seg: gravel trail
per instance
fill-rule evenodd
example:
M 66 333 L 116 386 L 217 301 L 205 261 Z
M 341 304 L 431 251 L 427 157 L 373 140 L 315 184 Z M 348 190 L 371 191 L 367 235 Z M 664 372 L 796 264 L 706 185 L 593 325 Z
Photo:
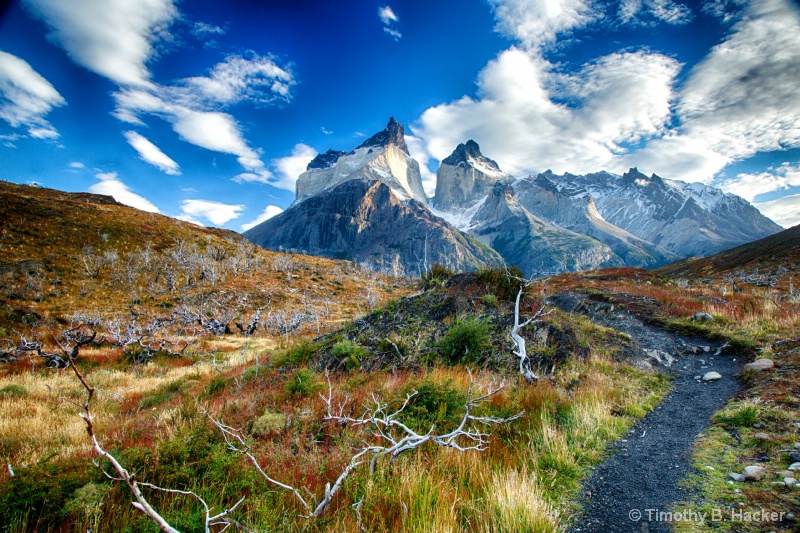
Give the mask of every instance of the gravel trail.
M 579 533 L 671 532 L 670 522 L 664 514 L 673 504 L 687 498 L 678 485 L 679 480 L 689 474 L 692 446 L 697 436 L 709 426 L 711 417 L 730 398 L 740 390 L 739 376 L 742 358 L 732 354 L 719 355 L 720 346 L 707 341 L 674 335 L 648 324 L 609 303 L 592 301 L 577 293 L 564 293 L 551 299 L 551 303 L 565 310 L 584 314 L 599 324 L 616 329 L 630 335 L 640 360 L 674 360 L 666 370 L 675 377 L 671 392 L 654 410 L 641 420 L 626 436 L 609 447 L 610 456 L 599 465 L 584 483 L 581 498 L 583 512 L 573 523 L 569 531 Z M 720 372 L 722 379 L 707 383 L 695 379 L 711 371 Z

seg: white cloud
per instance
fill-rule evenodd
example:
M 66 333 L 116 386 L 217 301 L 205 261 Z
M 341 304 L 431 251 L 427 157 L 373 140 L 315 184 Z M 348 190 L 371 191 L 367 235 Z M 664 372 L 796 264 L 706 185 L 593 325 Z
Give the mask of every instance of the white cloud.
M 675 2 L 672 0 L 623 0 L 619 6 L 619 18 L 624 23 L 636 25 L 649 26 L 654 25 L 659 22 L 664 22 L 676 25 L 685 24 L 689 22 L 693 16 L 690 8 L 684 4 Z
M 235 182 L 240 183 L 250 182 L 248 183 L 258 183 L 269 184 L 273 174 L 268 169 L 262 169 L 257 172 L 243 172 L 231 179 Z
M 525 48 L 536 49 L 554 42 L 557 35 L 586 25 L 602 15 L 593 9 L 591 0 L 488 0 L 494 11 L 497 22 L 496 29 L 503 34 L 519 41 Z
M 237 55 L 229 56 L 211 69 L 208 76 L 191 77 L 180 80 L 175 86 L 163 89 L 169 94 L 170 99 L 191 107 L 218 104 L 229 105 L 244 101 L 260 104 L 270 103 L 278 99 L 288 99 L 291 87 L 296 83 L 290 71 L 278 66 L 273 59 L 252 54 L 250 59 Z
M 744 18 L 735 24 L 732 32 L 725 41 L 714 47 L 707 57 L 693 69 L 682 92 L 677 110 L 682 122 L 682 130 L 685 135 L 703 141 L 713 150 L 732 159 L 742 159 L 759 152 L 771 151 L 800 146 L 800 14 L 800 10 L 787 0 L 753 0 Z
M 0 118 L 13 127 L 26 127 L 31 138 L 50 139 L 59 137 L 58 131 L 44 118 L 53 108 L 65 105 L 66 101 L 50 83 L 38 73 L 24 60 L 6 52 L 0 51 Z
M 433 197 L 435 193 L 436 183 L 436 174 L 430 171 L 427 163 L 432 159 L 423 141 L 418 137 L 411 135 L 406 135 L 405 138 L 411 157 L 419 163 L 423 188 L 428 197 Z
M 758 173 L 742 173 L 733 178 L 722 181 L 720 188 L 727 192 L 736 194 L 752 202 L 760 195 L 776 191 L 785 190 L 791 187 L 800 187 L 800 165 L 794 166 L 789 163 L 783 163 L 779 168 L 771 168 L 764 172 Z
M 247 172 L 263 174 L 264 165 L 257 150 L 251 148 L 243 135 L 241 128 L 233 116 L 218 109 L 245 101 L 260 105 L 290 98 L 290 88 L 296 83 L 290 71 L 281 68 L 271 59 L 252 54 L 248 60 L 240 56 L 230 56 L 212 68 L 208 76 L 187 78 L 168 86 L 154 85 L 148 88 L 123 88 L 114 94 L 117 106 L 114 114 L 118 119 L 131 124 L 143 124 L 142 116 L 151 115 L 158 116 L 171 123 L 174 131 L 185 141 L 206 149 L 238 156 L 238 161 Z
M 223 35 L 226 33 L 224 29 L 220 27 L 215 25 L 202 22 L 195 22 L 191 30 L 193 35 L 198 38 L 203 38 L 214 35 Z
M 394 22 L 398 22 L 400 20 L 397 16 L 389 6 L 381 6 L 378 11 L 381 22 L 385 25 L 389 25 Z
M 624 144 L 637 141 L 663 132 L 670 117 L 670 101 L 673 96 L 672 84 L 680 66 L 675 60 L 659 54 L 640 52 L 610 54 L 570 75 L 556 73 L 553 66 L 541 57 L 513 48 L 502 53 L 485 67 L 478 78 L 479 100 L 468 97 L 426 110 L 412 131 L 426 142 L 427 151 L 439 161 L 450 154 L 457 144 L 469 139 L 476 140 L 488 156 L 498 161 L 503 169 L 513 174 L 551 169 L 557 172 L 586 172 L 604 168 L 621 153 L 625 153 Z M 556 101 L 555 96 L 568 98 L 569 105 Z
M 169 39 L 168 26 L 180 15 L 172 0 L 39 0 L 23 0 L 33 13 L 44 21 L 51 29 L 50 38 L 66 50 L 75 62 L 121 85 L 149 86 L 150 74 L 146 63 L 156 55 L 155 42 Z
M 85 168 L 85 165 L 83 163 L 79 162 L 70 162 L 68 166 L 73 169 L 81 169 Z
M 90 192 L 112 196 L 117 202 L 145 211 L 158 213 L 159 209 L 155 205 L 145 198 L 131 191 L 125 183 L 118 179 L 116 171 L 115 172 L 99 173 L 96 176 L 100 181 L 89 187 Z
M 241 228 L 244 232 L 279 214 L 284 210 L 277 206 L 273 205 L 268 205 L 255 219 L 248 223 L 242 224 Z
M 786 228 L 789 228 L 800 224 L 800 194 L 791 195 L 772 201 L 755 204 L 756 207 L 766 216 L 770 218 L 778 224 Z
M 383 31 L 393 38 L 396 41 L 402 38 L 402 34 L 393 25 L 399 22 L 399 18 L 389 6 L 381 6 L 378 11 L 379 18 L 384 26 Z
M 291 155 L 281 158 L 275 159 L 271 162 L 278 174 L 277 179 L 272 180 L 268 183 L 278 188 L 293 191 L 295 190 L 295 184 L 299 175 L 305 172 L 307 166 L 313 158 L 317 156 L 317 151 L 313 148 L 301 143 L 295 146 Z
M 687 182 L 709 182 L 719 171 L 732 162 L 731 158 L 722 155 L 709 148 L 701 139 L 694 139 L 672 132 L 662 137 L 649 141 L 644 148 L 614 158 L 606 168 L 611 171 L 621 173 L 632 167 L 637 167 L 648 173 L 654 173 L 666 178 L 679 180 Z
M 206 219 L 215 225 L 220 226 L 238 217 L 245 206 L 240 204 L 235 205 L 222 203 L 216 201 L 196 199 L 189 199 L 181 202 L 182 214 L 185 220 L 194 222 L 196 217 Z
M 180 175 L 181 173 L 178 163 L 165 154 L 155 145 L 150 141 L 135 131 L 127 131 L 124 134 L 128 142 L 139 154 L 142 159 L 158 168 L 163 172 L 170 175 Z

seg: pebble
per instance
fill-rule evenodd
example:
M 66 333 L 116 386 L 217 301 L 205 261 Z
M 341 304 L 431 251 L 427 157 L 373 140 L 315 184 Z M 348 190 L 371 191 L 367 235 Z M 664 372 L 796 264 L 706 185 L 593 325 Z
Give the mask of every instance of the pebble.
M 729 473 L 729 477 L 734 481 L 741 482 L 745 481 L 745 477 L 743 474 L 735 473 Z
M 793 462 L 788 468 L 788 470 L 793 471 L 795 471 L 800 470 L 800 462 Z
M 710 346 L 702 346 L 701 349 L 705 352 L 707 353 L 711 351 L 711 350 Z
M 797 484 L 797 480 L 795 478 L 791 477 L 785 477 L 784 480 L 784 484 L 788 487 L 792 487 Z
M 774 362 L 767 358 L 762 358 L 750 363 L 743 366 L 743 371 L 751 370 L 758 371 L 772 369 L 774 366 Z
M 794 443 L 793 447 L 795 448 L 793 449 L 800 450 L 800 443 Z
M 721 374 L 717 372 L 711 371 L 713 372 L 708 372 L 702 376 L 702 380 L 706 382 L 709 382 L 718 380 L 722 378 Z
M 747 481 L 758 481 L 762 480 L 765 476 L 766 472 L 764 468 L 759 466 L 747 466 L 744 470 L 744 479 Z
M 785 516 L 785 520 L 790 522 L 794 522 L 796 519 L 795 515 L 792 513 L 787 513 Z
M 797 462 L 800 462 L 800 452 L 792 452 L 789 454 L 789 458 L 793 463 Z
M 760 432 L 753 435 L 754 439 L 762 441 L 771 441 L 772 437 L 768 434 L 766 433 Z
M 790 477 L 794 477 L 795 475 L 794 471 L 790 470 L 783 470 L 776 473 L 777 476 L 783 478 Z
M 796 428 L 800 429 L 800 422 L 795 422 L 791 425 L 795 428 Z

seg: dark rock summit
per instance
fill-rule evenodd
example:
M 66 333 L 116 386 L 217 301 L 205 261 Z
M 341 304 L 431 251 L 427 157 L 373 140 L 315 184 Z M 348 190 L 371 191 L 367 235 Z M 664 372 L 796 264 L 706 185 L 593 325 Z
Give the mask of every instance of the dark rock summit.
M 341 157 L 349 154 L 348 152 L 340 151 L 330 149 L 325 152 L 317 155 L 306 167 L 307 170 L 318 169 L 325 169 L 333 166 L 339 159 Z
M 404 126 L 391 117 L 385 129 L 375 134 L 361 144 L 356 148 L 377 147 L 385 147 L 391 145 L 395 145 L 409 155 L 409 153 L 404 136 Z

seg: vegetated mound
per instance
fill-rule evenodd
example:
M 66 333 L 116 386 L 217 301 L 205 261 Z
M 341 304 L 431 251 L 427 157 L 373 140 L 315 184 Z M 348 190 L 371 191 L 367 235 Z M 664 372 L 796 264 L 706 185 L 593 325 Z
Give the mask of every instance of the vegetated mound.
M 742 272 L 748 274 L 759 273 L 768 275 L 777 273 L 780 269 L 797 270 L 800 263 L 800 225 L 799 225 L 760 240 L 731 249 L 706 258 L 691 258 L 675 262 L 660 268 L 656 272 L 673 278 L 684 277 L 705 278 Z
M 134 313 L 166 313 L 188 304 L 207 313 L 226 313 L 231 323 L 262 306 L 264 321 L 271 312 L 273 321 L 283 321 L 296 334 L 298 320 L 307 319 L 316 308 L 319 321 L 332 324 L 355 315 L 387 298 L 386 294 L 403 286 L 405 282 L 366 272 L 349 262 L 271 252 L 255 246 L 233 231 L 204 227 L 122 205 L 109 196 L 64 192 L 0 181 L 0 337 L 12 330 L 29 329 L 32 322 L 55 321 L 60 328 L 76 314 L 89 312 L 104 317 Z
M 471 368 L 486 368 L 514 372 L 518 371 L 518 361 L 510 335 L 514 322 L 514 303 L 522 281 L 502 269 L 486 269 L 471 273 L 453 274 L 436 266 L 423 280 L 424 290 L 407 298 L 390 300 L 385 307 L 376 310 L 339 331 L 319 337 L 312 343 L 288 351 L 285 355 L 285 362 L 303 362 L 313 359 L 319 368 L 337 370 L 416 369 L 434 364 L 465 365 Z M 527 343 L 527 354 L 540 373 L 550 373 L 571 357 L 586 358 L 591 348 L 622 353 L 631 340 L 613 331 L 596 327 L 581 317 L 553 310 L 543 305 L 542 284 L 531 284 L 525 290 L 520 305 L 520 323 L 542 311 L 542 317 L 519 331 Z

